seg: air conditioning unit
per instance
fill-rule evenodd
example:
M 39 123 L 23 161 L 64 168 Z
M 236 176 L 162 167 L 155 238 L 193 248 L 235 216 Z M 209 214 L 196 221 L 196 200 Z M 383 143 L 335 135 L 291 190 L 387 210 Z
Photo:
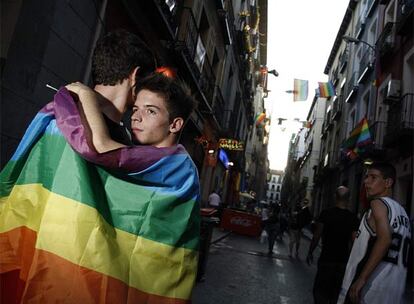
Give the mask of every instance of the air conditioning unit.
M 390 80 L 389 80 L 386 87 L 385 96 L 385 100 L 392 101 L 398 100 L 400 98 L 401 92 L 401 84 L 400 80 L 392 79 Z

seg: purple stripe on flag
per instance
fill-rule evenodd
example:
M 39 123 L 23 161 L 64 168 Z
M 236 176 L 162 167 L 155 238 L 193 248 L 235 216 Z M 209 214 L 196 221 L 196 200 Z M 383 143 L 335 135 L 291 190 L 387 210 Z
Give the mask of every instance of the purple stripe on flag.
M 54 103 L 54 109 L 57 125 L 61 132 L 73 149 L 79 153 L 84 158 L 92 163 L 112 169 L 121 169 L 127 172 L 139 172 L 149 167 L 165 157 L 176 154 L 187 153 L 185 149 L 182 145 L 177 145 L 165 148 L 159 148 L 152 146 L 141 145 L 128 147 L 115 150 L 104 153 L 98 153 L 93 147 L 89 146 L 88 142 L 86 138 L 85 128 L 82 123 L 77 106 L 67 89 L 63 87 L 55 94 Z

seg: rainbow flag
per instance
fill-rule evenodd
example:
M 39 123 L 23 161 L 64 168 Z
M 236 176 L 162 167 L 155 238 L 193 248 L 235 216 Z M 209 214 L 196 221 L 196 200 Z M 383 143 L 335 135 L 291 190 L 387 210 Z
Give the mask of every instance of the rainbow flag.
M 294 88 L 293 92 L 294 96 L 294 101 L 306 101 L 308 97 L 308 80 L 306 80 L 294 79 Z
M 344 151 L 348 158 L 354 159 L 363 153 L 368 145 L 372 144 L 372 140 L 367 119 L 364 117 L 357 125 L 353 130 L 350 135 L 347 139 L 342 145 L 342 150 Z
M 255 120 L 256 127 L 260 127 L 263 126 L 266 118 L 266 113 L 261 113 L 256 115 Z
M 334 96 L 336 95 L 334 86 L 333 85 L 331 81 L 325 83 L 323 82 L 318 82 L 319 92 L 319 96 L 325 98 L 329 97 Z
M 0 278 L 2 290 L 0 303 L 30 302 L 46 303 L 189 303 L 197 272 L 200 218 L 199 213 L 199 186 L 197 169 L 182 145 L 169 148 L 157 148 L 149 146 L 129 147 L 99 154 L 88 146 L 77 108 L 67 90 L 63 87 L 55 96 L 54 101 L 45 106 L 32 121 L 14 155 L 0 174 Z

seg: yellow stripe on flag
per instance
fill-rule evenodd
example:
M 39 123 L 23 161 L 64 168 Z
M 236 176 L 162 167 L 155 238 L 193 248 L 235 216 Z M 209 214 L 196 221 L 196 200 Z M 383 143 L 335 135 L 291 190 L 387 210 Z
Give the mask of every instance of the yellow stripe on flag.
M 130 286 L 151 294 L 174 298 L 189 299 L 194 282 L 197 268 L 197 252 L 189 249 L 172 247 L 158 242 L 143 238 L 115 228 L 106 222 L 94 208 L 51 192 L 38 184 L 29 184 L 25 185 L 16 185 L 8 197 L 0 198 L 0 233 L 8 231 L 18 227 L 25 226 L 37 232 L 37 239 L 36 248 L 50 252 L 79 265 L 118 279 Z

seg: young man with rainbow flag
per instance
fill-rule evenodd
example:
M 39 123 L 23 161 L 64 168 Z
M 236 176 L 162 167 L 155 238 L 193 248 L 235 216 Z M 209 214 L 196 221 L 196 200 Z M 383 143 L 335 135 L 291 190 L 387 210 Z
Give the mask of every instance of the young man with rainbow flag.
M 146 80 L 139 86 L 132 122 L 134 134 L 144 145 L 130 147 L 112 142 L 110 148 L 104 146 L 94 149 L 98 135 L 92 133 L 99 124 L 86 117 L 88 124 L 83 123 L 78 107 L 67 88 L 60 89 L 53 101 L 44 107 L 33 120 L 17 150 L 0 175 L 0 253 L 1 299 L 6 303 L 31 302 L 52 303 L 189 303 L 196 275 L 199 237 L 199 187 L 197 170 L 183 146 L 174 143 L 186 119 L 179 113 L 173 113 L 166 100 L 166 95 L 173 102 L 183 96 L 179 85 L 158 74 L 158 80 Z M 153 84 L 162 82 L 161 89 L 176 93 L 175 99 L 154 89 Z M 130 86 L 121 80 L 116 85 Z M 103 129 L 109 132 L 107 124 L 103 123 Z M 87 107 L 83 107 L 84 113 L 88 115 Z

